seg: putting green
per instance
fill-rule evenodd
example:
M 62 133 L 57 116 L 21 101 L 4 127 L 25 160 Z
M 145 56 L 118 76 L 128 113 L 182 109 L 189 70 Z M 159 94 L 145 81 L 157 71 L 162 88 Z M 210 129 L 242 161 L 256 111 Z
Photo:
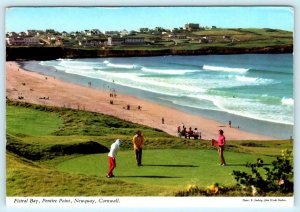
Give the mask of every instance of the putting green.
M 257 155 L 232 152 L 225 152 L 225 158 L 228 165 L 224 167 L 219 165 L 219 160 L 217 152 L 210 150 L 167 149 L 163 150 L 143 150 L 143 167 L 137 167 L 135 161 L 135 156 L 133 151 L 119 151 L 117 158 L 117 166 L 114 172 L 115 178 L 110 179 L 112 180 L 116 179 L 131 182 L 146 184 L 173 186 L 184 186 L 192 184 L 196 184 L 202 186 L 210 185 L 217 182 L 223 185 L 232 185 L 236 183 L 232 175 L 231 176 L 233 170 L 249 170 L 244 166 L 248 162 L 256 162 L 257 158 L 259 157 L 263 159 L 265 163 L 270 163 L 274 158 L 266 156 L 261 157 Z M 90 155 L 82 156 L 65 161 L 57 165 L 56 168 L 61 171 L 96 176 L 101 178 L 105 177 L 108 167 L 107 154 L 94 154 Z

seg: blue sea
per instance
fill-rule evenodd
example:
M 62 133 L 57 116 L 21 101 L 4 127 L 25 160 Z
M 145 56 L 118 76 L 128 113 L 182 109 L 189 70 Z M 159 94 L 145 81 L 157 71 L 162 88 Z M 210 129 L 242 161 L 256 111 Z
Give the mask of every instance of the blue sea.
M 70 59 L 61 59 L 50 61 L 28 61 L 23 63 L 23 68 L 58 77 L 63 80 L 69 81 L 87 86 L 88 82 L 92 82 L 92 87 L 104 89 L 114 88 L 119 92 L 134 95 L 141 98 L 150 100 L 194 114 L 217 120 L 225 124 L 230 120 L 235 127 L 239 126 L 241 129 L 261 134 L 274 136 L 280 138 L 288 138 L 293 135 L 294 115 L 293 76 L 293 54 L 244 54 L 238 55 L 174 56 L 116 58 Z

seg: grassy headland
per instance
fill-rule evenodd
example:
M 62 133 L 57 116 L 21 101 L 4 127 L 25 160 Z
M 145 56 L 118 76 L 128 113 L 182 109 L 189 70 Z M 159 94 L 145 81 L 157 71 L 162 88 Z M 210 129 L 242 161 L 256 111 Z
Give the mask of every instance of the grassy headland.
M 144 33 L 138 32 L 130 37 L 144 37 L 144 43 L 136 45 L 128 45 L 124 44 L 120 45 L 105 46 L 85 46 L 79 45 L 75 41 L 70 45 L 66 46 L 62 45 L 56 46 L 47 45 L 42 47 L 7 46 L 6 50 L 7 52 L 6 60 L 48 60 L 62 58 L 85 58 L 108 57 L 121 57 L 144 56 L 177 55 L 196 55 L 219 54 L 234 54 L 257 53 L 293 53 L 293 33 L 288 31 L 264 28 L 263 29 L 253 28 L 232 28 L 228 29 L 222 28 L 215 28 L 215 29 L 192 31 L 187 31 L 181 32 L 182 37 L 170 37 L 166 34 Z M 86 40 L 101 40 L 98 36 L 91 36 Z M 67 37 L 66 40 L 72 40 L 72 37 Z
M 286 140 L 266 141 L 228 141 L 225 156 L 229 166 L 223 167 L 218 166 L 218 156 L 216 150 L 210 146 L 210 141 L 202 140 L 183 140 L 165 133 L 160 130 L 129 122 L 110 116 L 91 112 L 7 101 L 7 196 L 94 196 L 98 195 L 105 196 L 171 196 L 190 185 L 197 185 L 204 188 L 216 182 L 222 185 L 231 186 L 235 184 L 234 179 L 231 175 L 233 170 L 246 170 L 245 166 L 246 162 L 255 162 L 258 157 L 262 158 L 267 166 L 283 149 L 293 149 L 293 144 Z M 124 140 L 117 158 L 116 179 L 106 179 L 105 174 L 107 170 L 107 153 L 111 143 L 117 138 Z M 144 167 L 135 167 L 131 141 L 132 137 L 138 128 L 145 134 Z

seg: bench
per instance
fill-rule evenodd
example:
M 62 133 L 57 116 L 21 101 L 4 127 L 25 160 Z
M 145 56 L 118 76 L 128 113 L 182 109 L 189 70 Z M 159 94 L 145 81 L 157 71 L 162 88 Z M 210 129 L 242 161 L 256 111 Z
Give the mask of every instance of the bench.
M 198 133 L 189 134 L 187 131 L 184 136 L 184 134 L 181 133 L 183 132 L 179 132 L 178 135 L 181 139 L 181 137 L 189 138 L 190 140 L 191 137 L 195 139 L 201 139 L 201 132 L 196 132 Z

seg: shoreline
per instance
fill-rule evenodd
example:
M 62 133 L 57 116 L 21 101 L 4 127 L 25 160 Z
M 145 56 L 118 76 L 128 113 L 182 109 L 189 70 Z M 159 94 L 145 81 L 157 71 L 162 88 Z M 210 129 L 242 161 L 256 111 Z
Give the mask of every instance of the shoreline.
M 37 73 L 23 70 L 16 62 L 6 62 L 6 94 L 9 99 L 13 100 L 30 102 L 31 103 L 79 109 L 111 115 L 122 119 L 160 129 L 172 135 L 177 136 L 177 126 L 184 124 L 187 128 L 191 127 L 193 128 L 197 127 L 202 134 L 202 139 L 209 140 L 218 136 L 218 130 L 222 127 L 227 140 L 278 140 L 280 139 L 248 132 L 235 128 L 230 128 L 217 121 L 186 113 L 174 108 L 164 106 L 160 104 L 145 100 L 139 99 L 133 96 L 118 93 L 116 98 L 109 96 L 110 92 L 102 89 L 97 89 L 86 86 L 82 86 L 57 79 L 51 76 L 47 76 Z M 162 124 L 161 118 L 164 117 L 165 123 Z M 138 105 L 142 106 L 142 110 L 138 110 Z M 126 109 L 127 105 L 131 106 L 130 110 Z M 24 99 L 18 99 L 21 95 Z M 110 100 L 113 100 L 113 104 L 110 104 Z

